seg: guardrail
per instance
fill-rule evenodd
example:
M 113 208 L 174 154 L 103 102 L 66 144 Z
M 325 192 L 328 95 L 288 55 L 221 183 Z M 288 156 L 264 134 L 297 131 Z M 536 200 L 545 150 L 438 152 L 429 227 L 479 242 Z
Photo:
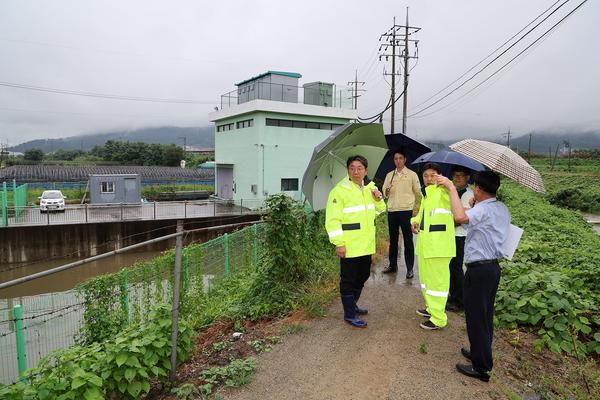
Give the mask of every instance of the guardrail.
M 264 205 L 264 200 L 254 199 L 236 200 L 207 199 L 209 200 L 162 202 L 103 204 L 66 205 L 64 211 L 55 210 L 42 212 L 38 206 L 8 207 L 7 216 L 3 227 L 77 224 L 130 221 L 175 219 L 183 219 L 234 215 L 259 214 Z

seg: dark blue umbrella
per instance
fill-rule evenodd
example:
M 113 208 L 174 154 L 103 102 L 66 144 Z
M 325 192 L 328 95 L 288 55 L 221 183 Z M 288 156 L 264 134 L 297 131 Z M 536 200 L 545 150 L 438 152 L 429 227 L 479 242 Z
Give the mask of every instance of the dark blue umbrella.
M 475 171 L 481 171 L 485 170 L 485 166 L 472 158 L 456 152 L 447 150 L 442 150 L 435 152 L 430 152 L 422 155 L 412 162 L 411 166 L 419 169 L 426 163 L 431 162 L 439 164 L 442 169 L 443 174 L 450 177 L 454 166 L 460 166 Z
M 398 133 L 396 134 L 386 134 L 385 138 L 389 149 L 380 164 L 375 175 L 375 180 L 378 185 L 382 185 L 387 173 L 395 169 L 395 165 L 393 159 L 393 152 L 398 149 L 403 151 L 407 156 L 406 166 L 419 174 L 418 166 L 410 164 L 412 161 L 417 159 L 422 155 L 432 151 L 429 147 L 403 134 Z

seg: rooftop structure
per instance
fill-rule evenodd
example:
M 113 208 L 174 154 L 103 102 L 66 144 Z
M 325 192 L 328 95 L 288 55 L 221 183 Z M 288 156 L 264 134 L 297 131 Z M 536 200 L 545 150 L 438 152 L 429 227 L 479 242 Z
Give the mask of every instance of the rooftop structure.
M 292 72 L 269 71 L 237 83 L 238 90 L 221 95 L 221 108 L 209 114 L 209 120 L 215 123 L 215 153 L 216 175 L 215 191 L 219 197 L 239 201 L 253 200 L 256 205 L 268 195 L 283 192 L 297 199 L 301 199 L 301 179 L 312 154 L 314 147 L 330 135 L 333 130 L 357 118 L 352 102 L 348 97 L 347 88 L 320 81 L 299 85 L 300 74 Z

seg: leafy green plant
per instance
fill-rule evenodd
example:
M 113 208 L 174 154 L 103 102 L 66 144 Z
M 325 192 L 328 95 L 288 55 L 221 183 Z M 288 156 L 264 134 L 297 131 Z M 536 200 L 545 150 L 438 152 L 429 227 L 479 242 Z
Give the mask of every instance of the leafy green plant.
M 600 335 L 596 334 L 600 327 L 600 294 L 597 289 L 600 284 L 600 254 L 590 250 L 600 248 L 600 239 L 578 213 L 555 207 L 542 197 L 508 182 L 504 182 L 499 196 L 510 207 L 513 223 L 525 229 L 520 246 L 512 261 L 505 261 L 501 281 L 496 300 L 496 320 L 499 325 L 514 328 L 518 326 L 529 327 L 539 335 L 536 347 L 546 346 L 555 352 L 566 352 L 574 355 L 575 349 L 587 354 L 593 353 L 600 354 Z
M 240 359 L 233 360 L 229 365 L 222 367 L 214 367 L 203 371 L 198 375 L 205 383 L 200 388 L 202 394 L 207 395 L 211 394 L 215 387 L 220 384 L 230 387 L 237 387 L 249 383 L 253 378 L 256 366 L 256 362 L 254 358 L 251 357 L 244 360 Z
M 219 352 L 227 349 L 231 347 L 232 345 L 233 344 L 229 341 L 221 341 L 212 344 L 212 350 L 215 352 Z
M 175 395 L 178 399 L 189 400 L 196 398 L 197 395 L 199 395 L 199 391 L 196 386 L 190 383 L 186 383 L 171 390 L 171 393 Z
M 25 373 L 30 383 L 22 383 L 6 388 L 0 389 L 0 399 L 15 399 L 103 399 L 108 397 L 129 398 L 139 398 L 142 392 L 149 393 L 151 378 L 165 378 L 170 367 L 171 343 L 170 339 L 171 331 L 170 308 L 165 304 L 150 311 L 148 317 L 151 322 L 132 325 L 122 331 L 117 338 L 85 346 L 75 346 L 66 350 L 55 351 L 40 361 L 36 368 Z M 192 346 L 192 331 L 186 321 L 181 320 L 179 326 L 177 357 L 179 361 L 184 360 Z

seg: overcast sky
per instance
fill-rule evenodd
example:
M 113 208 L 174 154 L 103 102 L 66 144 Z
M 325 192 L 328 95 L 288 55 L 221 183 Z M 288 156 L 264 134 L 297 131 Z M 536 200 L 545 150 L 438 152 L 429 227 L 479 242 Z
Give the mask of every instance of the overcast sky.
M 12 145 L 28 140 L 162 125 L 197 126 L 208 125 L 207 114 L 220 102 L 220 95 L 234 89 L 235 83 L 268 70 L 294 71 L 303 74 L 300 84 L 316 80 L 346 84 L 359 68 L 359 80 L 366 81 L 367 92 L 359 100 L 359 115 L 370 116 L 386 106 L 390 88 L 381 75 L 385 64 L 376 60 L 379 35 L 390 28 L 394 14 L 403 23 L 406 5 L 410 7 L 410 25 L 420 26 L 419 61 L 412 71 L 409 89 L 409 111 L 458 77 L 554 3 L 550 0 L 356 1 L 309 1 L 105 1 L 78 0 L 68 1 L 1 0 L 0 5 L 0 83 L 138 97 L 194 100 L 205 104 L 173 104 L 105 99 L 43 92 L 0 86 L 0 141 Z M 600 45 L 600 2 L 591 0 L 548 37 L 481 88 L 459 100 L 471 85 L 407 122 L 409 134 L 420 139 L 471 136 L 496 138 L 508 129 L 517 134 L 535 131 L 600 130 Z M 529 44 L 556 21 L 581 2 L 572 0 L 521 43 Z M 477 84 L 524 47 L 519 47 L 472 81 Z M 395 118 L 402 118 L 400 101 Z

